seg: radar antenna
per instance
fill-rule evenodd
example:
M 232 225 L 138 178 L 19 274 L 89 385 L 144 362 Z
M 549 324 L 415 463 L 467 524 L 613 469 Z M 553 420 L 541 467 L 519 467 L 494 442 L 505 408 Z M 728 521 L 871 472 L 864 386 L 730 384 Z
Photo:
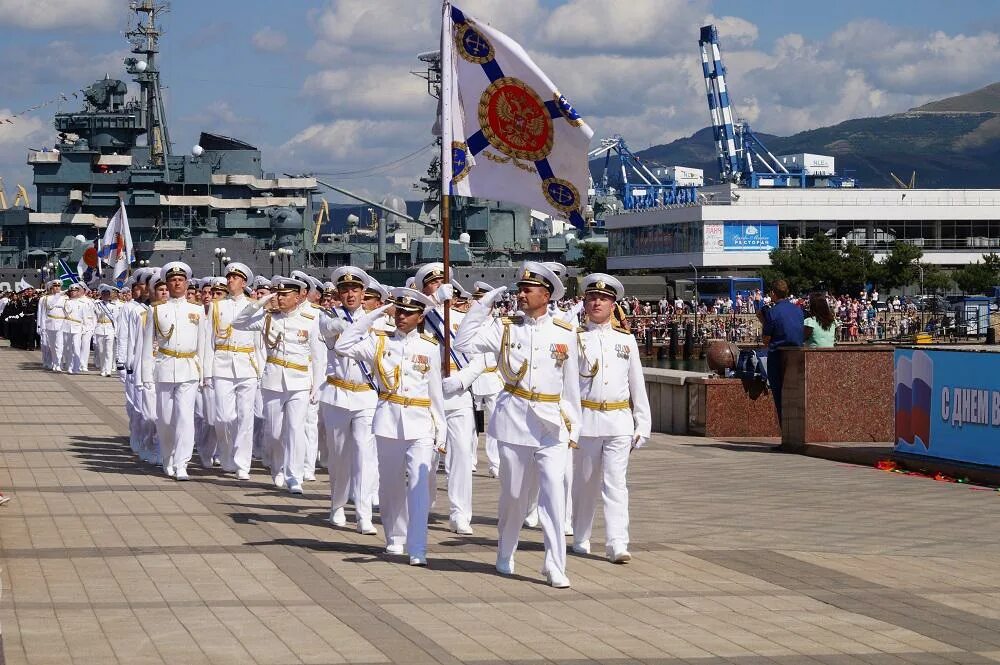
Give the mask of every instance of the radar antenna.
M 129 58 L 124 61 L 140 86 L 140 100 L 141 110 L 148 131 L 147 138 L 153 164 L 165 165 L 165 158 L 171 155 L 172 151 L 163 100 L 159 70 L 155 59 L 159 52 L 158 39 L 163 34 L 157 23 L 158 16 L 169 11 L 168 3 L 152 0 L 133 0 L 128 6 L 135 14 L 136 23 L 124 34 L 132 46 L 132 53 L 141 58 Z

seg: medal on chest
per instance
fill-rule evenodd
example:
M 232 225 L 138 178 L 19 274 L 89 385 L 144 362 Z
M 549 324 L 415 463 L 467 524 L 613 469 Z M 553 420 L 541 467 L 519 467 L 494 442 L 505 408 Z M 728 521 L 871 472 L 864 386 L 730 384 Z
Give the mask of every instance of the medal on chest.
M 200 313 L 190 312 L 189 311 L 188 316 L 189 322 L 195 325 L 199 324 L 200 318 Z
M 410 359 L 412 367 L 417 371 L 423 374 L 427 373 L 430 368 L 430 362 L 428 356 L 424 355 L 413 355 Z
M 630 356 L 630 349 L 629 345 L 625 344 L 616 344 L 615 347 L 616 353 L 618 358 L 628 360 Z
M 554 365 L 558 368 L 561 368 L 563 364 L 568 357 L 568 352 L 569 348 L 567 344 L 560 344 L 551 344 L 550 349 L 551 357 L 556 361 Z

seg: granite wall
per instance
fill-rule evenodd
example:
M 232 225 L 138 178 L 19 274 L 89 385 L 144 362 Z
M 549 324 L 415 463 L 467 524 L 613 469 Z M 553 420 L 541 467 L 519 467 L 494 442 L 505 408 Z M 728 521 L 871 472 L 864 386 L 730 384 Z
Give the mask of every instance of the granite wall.
M 858 346 L 853 345 L 828 348 L 784 349 L 782 444 L 791 447 L 814 443 L 855 442 L 880 442 L 891 443 L 894 439 L 894 385 L 893 348 L 888 346 Z
M 750 384 L 737 379 L 713 378 L 688 379 L 689 418 L 688 423 L 689 433 L 715 438 L 768 437 L 777 437 L 781 435 L 771 393 L 756 383 Z

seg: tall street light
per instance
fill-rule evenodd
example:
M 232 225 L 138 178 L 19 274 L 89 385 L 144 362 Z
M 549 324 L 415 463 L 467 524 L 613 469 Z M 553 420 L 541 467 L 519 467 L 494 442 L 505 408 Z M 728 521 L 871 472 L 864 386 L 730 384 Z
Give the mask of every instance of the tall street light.
M 216 258 L 217 270 L 212 273 L 215 275 L 222 272 L 222 264 L 226 254 L 226 249 L 223 247 L 218 247 L 213 250 L 213 252 Z
M 695 293 L 694 323 L 696 334 L 698 329 L 698 311 L 700 304 L 698 285 L 698 268 L 691 262 L 688 266 L 693 270 L 695 277 L 694 283 Z

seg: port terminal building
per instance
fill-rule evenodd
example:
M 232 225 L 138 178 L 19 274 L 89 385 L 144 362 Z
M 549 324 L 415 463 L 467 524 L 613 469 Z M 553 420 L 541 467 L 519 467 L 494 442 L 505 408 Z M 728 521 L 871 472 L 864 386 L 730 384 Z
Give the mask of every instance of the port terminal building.
M 820 232 L 843 246 L 852 243 L 870 249 L 879 260 L 899 240 L 922 248 L 924 262 L 951 268 L 981 260 L 986 253 L 1000 253 L 1000 189 L 932 189 L 746 188 L 728 184 L 699 188 L 696 202 L 650 209 L 625 211 L 605 217 L 608 240 L 608 268 L 614 270 L 650 270 L 658 273 L 690 275 L 692 264 L 704 275 L 751 275 L 770 263 L 769 252 L 777 247 L 791 248 Z

